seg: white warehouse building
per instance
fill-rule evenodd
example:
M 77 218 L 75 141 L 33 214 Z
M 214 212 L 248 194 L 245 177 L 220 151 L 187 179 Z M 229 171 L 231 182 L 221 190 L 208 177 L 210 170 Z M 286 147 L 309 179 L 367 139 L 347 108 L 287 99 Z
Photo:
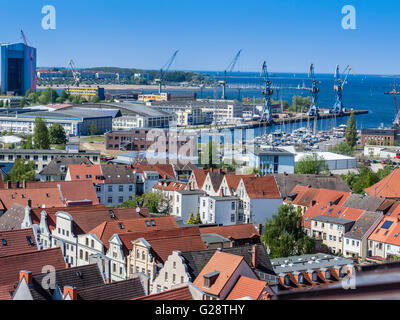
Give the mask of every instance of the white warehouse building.
M 298 152 L 300 153 L 296 153 L 295 159 L 295 163 L 299 162 L 301 160 L 305 157 L 316 153 L 319 158 L 323 158 L 326 162 L 330 171 L 340 170 L 355 169 L 357 168 L 357 159 L 353 157 L 348 156 L 334 153 L 330 152 L 318 152 L 310 153 Z

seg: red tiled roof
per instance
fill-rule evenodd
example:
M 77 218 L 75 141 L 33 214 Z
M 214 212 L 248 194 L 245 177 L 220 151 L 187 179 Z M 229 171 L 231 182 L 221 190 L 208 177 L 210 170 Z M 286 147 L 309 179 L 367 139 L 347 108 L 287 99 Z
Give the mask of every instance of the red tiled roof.
M 136 165 L 132 165 L 133 172 L 142 173 L 145 171 L 154 171 L 158 172 L 161 177 L 164 178 L 176 178 L 175 174 L 174 169 L 172 164 L 156 164 L 152 165 L 148 164 L 134 164 Z
M 371 234 L 368 239 L 369 240 L 400 246 L 400 222 L 399 220 L 400 216 L 391 214 L 391 216 L 387 216 L 382 220 Z M 381 227 L 385 224 L 385 228 Z
M 374 185 L 366 189 L 365 188 L 365 192 L 372 196 L 384 198 L 400 198 L 400 169 L 396 169 L 386 177 Z
M 37 251 L 37 246 L 35 238 L 33 232 L 32 227 L 27 229 L 16 230 L 8 231 L 0 231 L 0 257 L 18 254 L 21 253 Z M 32 244 L 29 244 L 27 237 L 30 237 Z M 6 241 L 4 246 L 3 241 Z
M 126 243 L 127 240 L 133 241 L 140 238 L 144 238 L 152 247 L 152 251 L 157 261 L 163 263 L 174 250 L 183 251 L 195 251 L 206 250 L 207 248 L 202 239 L 198 227 L 183 227 L 180 228 L 142 233 L 128 233 L 119 235 L 121 240 Z M 131 250 L 132 246 L 125 245 Z
M 168 230 L 178 228 L 175 218 L 172 216 L 168 216 L 164 217 L 142 218 L 131 220 L 105 221 L 98 226 L 87 233 L 95 234 L 103 243 L 106 248 L 110 247 L 109 246 L 109 239 L 115 234 L 129 233 L 150 232 L 157 230 Z M 155 226 L 150 223 L 154 220 Z
M 202 270 L 193 283 L 198 288 L 203 291 L 214 295 L 219 296 L 221 292 L 227 284 L 234 273 L 244 259 L 243 257 L 230 254 L 217 250 L 209 261 Z M 204 276 L 215 271 L 220 272 L 214 284 L 209 287 L 204 287 Z
M 275 178 L 272 176 L 265 176 L 263 177 L 250 177 L 242 178 L 243 180 L 246 191 L 249 197 L 258 199 L 262 198 L 267 199 L 277 199 L 282 198 L 278 188 Z
M 246 239 L 250 239 L 256 237 L 260 237 L 259 233 L 253 224 L 239 224 L 241 225 L 218 226 L 207 227 L 207 226 L 200 228 L 201 234 L 208 234 L 213 233 L 218 234 L 228 239 L 233 240 Z
M 66 264 L 60 247 L 55 248 L 38 251 L 17 254 L 4 257 L 0 257 L 0 286 L 10 284 L 15 284 L 19 279 L 19 272 L 22 270 L 32 271 L 32 274 L 41 273 L 44 266 L 52 265 L 57 270 L 66 268 Z
M 293 194 L 297 193 L 297 195 L 293 201 L 285 201 L 297 205 L 308 207 L 315 205 L 325 206 L 330 204 L 331 201 L 340 205 L 344 204 L 348 198 L 351 194 L 350 192 L 338 191 L 336 190 L 311 188 L 302 186 L 296 186 L 292 191 Z
M 263 292 L 267 284 L 266 282 L 257 279 L 253 279 L 245 276 L 240 276 L 240 277 L 231 291 L 225 300 L 234 300 L 245 297 L 250 297 L 254 300 L 258 300 Z
M 193 298 L 189 289 L 187 285 L 182 287 L 169 290 L 159 293 L 153 294 L 146 296 L 134 299 L 135 300 L 163 300 L 167 301 L 172 300 L 180 301 L 187 300 L 193 300 Z
M 197 170 L 193 170 L 192 172 L 195 178 L 197 185 L 199 189 L 202 189 L 204 183 L 207 176 L 208 171 L 203 169 L 195 169 Z
M 257 177 L 257 175 L 256 174 L 242 175 L 230 174 L 226 174 L 223 179 L 225 179 L 229 189 L 229 191 L 232 195 L 231 189 L 233 188 L 234 191 L 236 191 L 239 184 L 242 178 L 253 177 Z

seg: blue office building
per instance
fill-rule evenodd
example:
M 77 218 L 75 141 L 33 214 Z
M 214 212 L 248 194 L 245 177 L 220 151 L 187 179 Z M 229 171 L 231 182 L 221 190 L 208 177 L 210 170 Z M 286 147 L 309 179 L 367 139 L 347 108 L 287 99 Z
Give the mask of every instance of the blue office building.
M 26 91 L 32 89 L 31 67 L 29 52 L 23 43 L 17 43 L 13 44 L 0 44 L 0 88 L 4 93 L 13 92 L 19 95 L 24 95 Z M 33 68 L 33 80 L 36 76 L 36 67 L 37 49 L 29 47 L 29 50 L 33 56 L 32 62 Z

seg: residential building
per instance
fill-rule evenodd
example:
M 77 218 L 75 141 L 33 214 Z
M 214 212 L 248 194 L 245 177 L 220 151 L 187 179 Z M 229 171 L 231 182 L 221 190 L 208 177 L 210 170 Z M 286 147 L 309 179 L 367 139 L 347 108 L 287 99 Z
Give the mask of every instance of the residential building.
M 341 254 L 343 253 L 343 246 L 344 234 L 349 231 L 352 227 L 354 225 L 355 221 L 347 219 L 321 215 L 311 218 L 311 232 L 313 237 L 322 240 L 325 245 L 327 245 L 330 251 Z
M 349 271 L 353 270 L 354 261 L 338 256 L 328 255 L 321 253 L 317 253 L 315 254 L 310 254 L 272 259 L 271 262 L 275 272 L 279 277 L 279 283 L 277 287 L 277 294 L 294 291 L 299 291 L 304 288 L 311 290 L 315 287 L 329 286 L 333 284 L 340 284 L 344 277 L 346 277 Z
M 217 249 L 209 249 L 205 250 L 180 252 L 182 251 L 173 251 L 168 257 L 153 283 L 152 293 L 170 290 L 176 287 L 191 283 L 196 279 L 202 270 L 213 256 Z M 276 277 L 266 250 L 262 244 L 258 244 L 253 246 L 241 246 L 229 248 L 224 248 L 218 249 L 223 252 L 242 257 L 257 275 L 259 279 L 270 282 L 274 282 Z
M 174 191 L 173 196 L 174 202 L 173 200 L 172 215 L 177 217 L 184 222 L 187 222 L 192 212 L 195 218 L 198 212 L 200 212 L 200 201 L 201 197 L 206 195 L 205 191 L 199 190 L 177 190 L 179 191 Z
M 128 277 L 131 277 L 134 273 L 141 272 L 149 276 L 151 285 L 149 289 L 152 289 L 152 283 L 157 276 L 160 270 L 169 256 L 174 250 L 183 251 L 188 251 L 205 250 L 207 248 L 201 238 L 198 227 L 183 227 L 183 228 L 161 231 L 157 231 L 147 234 L 141 238 L 132 241 L 132 248 L 128 257 Z M 181 283 L 181 279 L 173 279 L 173 275 L 169 275 L 175 283 Z M 166 276 L 168 281 L 168 273 Z
M 206 294 L 205 295 L 204 300 L 225 300 L 238 284 L 238 280 L 243 276 L 252 279 L 260 281 L 254 272 L 246 262 L 242 256 L 238 256 L 217 250 L 212 257 L 204 267 L 194 281 L 193 284 Z M 267 284 L 264 281 L 265 288 Z
M 77 263 L 79 265 L 87 264 L 91 256 L 98 254 L 104 255 L 103 259 L 109 264 L 109 278 L 113 281 L 119 281 L 127 279 L 127 259 L 131 246 L 131 242 L 148 234 L 156 231 L 178 229 L 178 225 L 173 217 L 161 217 L 147 218 L 128 220 L 121 220 L 104 222 L 97 226 L 87 233 L 78 236 L 78 249 L 79 251 Z
M 221 183 L 218 190 L 218 195 L 223 196 L 234 196 L 236 193 L 239 184 L 242 178 L 251 177 L 257 177 L 257 175 L 255 174 L 246 175 L 230 174 L 225 174 L 222 179 Z
M 82 163 L 84 164 L 73 164 L 69 165 L 65 180 L 68 181 L 91 181 L 96 192 L 99 203 L 109 206 L 118 206 L 128 200 L 133 200 L 136 194 L 136 178 L 129 166 L 120 166 L 111 164 L 103 165 L 95 165 Z
M 242 178 L 237 188 L 236 195 L 239 199 L 238 223 L 252 223 L 256 225 L 261 224 L 265 224 L 266 218 L 271 218 L 277 211 L 278 207 L 283 203 L 283 200 L 275 180 L 273 176 L 266 176 L 264 177 L 254 177 Z
M 220 196 L 202 196 L 199 200 L 199 209 L 201 220 L 203 224 L 213 224 L 230 225 L 238 223 L 238 208 L 239 200 L 237 197 L 227 196 L 222 197 Z M 194 192 L 192 191 L 185 191 L 188 192 Z
M 37 150 L 33 149 L 29 150 L 19 149 L 0 149 L 0 163 L 13 163 L 17 159 L 23 158 L 28 161 L 33 161 L 35 164 L 35 170 L 38 175 L 44 168 L 45 168 L 49 165 L 51 161 L 57 158 L 85 158 L 94 164 L 100 164 L 100 151 L 94 150 L 76 151 L 54 150 Z
M 19 208 L 23 208 L 21 212 L 23 216 L 26 204 L 31 208 L 69 207 L 77 205 L 96 205 L 99 203 L 95 192 L 90 182 L 86 181 L 70 181 L 48 182 L 28 182 L 24 181 L 15 183 L 8 182 L 2 189 L 0 186 L 0 198 L 1 202 L 0 211 L 0 226 L 3 226 L 3 217 L 7 216 L 15 223 L 16 217 L 12 211 L 8 211 L 14 204 L 18 204 Z
M 204 293 L 201 291 L 191 283 L 184 284 L 185 285 L 158 293 L 150 294 L 150 295 L 137 298 L 134 300 L 153 300 L 170 301 L 203 300 Z
M 295 160 L 295 155 L 285 150 L 277 148 L 271 148 L 267 149 L 257 149 L 249 153 L 249 167 L 255 168 L 261 171 L 261 175 L 274 174 L 281 174 L 285 173 L 290 174 L 294 174 Z
M 39 173 L 40 181 L 64 181 L 68 170 L 69 165 L 74 164 L 85 164 L 87 165 L 92 164 L 88 158 L 84 157 L 78 157 L 74 156 L 74 157 L 58 157 L 51 160 L 49 164 L 43 169 Z
M 46 273 L 42 273 L 34 274 L 30 271 L 25 270 L 21 270 L 18 284 L 12 297 L 12 300 L 64 300 L 64 292 L 70 287 L 78 289 L 101 285 L 103 285 L 105 282 L 96 263 L 89 265 L 71 268 L 54 270 L 54 279 L 55 283 L 50 287 L 43 286 L 43 282 L 46 281 L 45 277 L 49 275 Z
M 383 213 L 374 212 L 364 212 L 349 231 L 345 233 L 343 241 L 343 256 L 348 257 L 359 258 L 365 260 L 367 256 L 368 250 L 368 238 L 375 229 L 383 217 Z
M 46 273 L 50 271 L 49 266 L 51 266 L 56 270 L 62 269 L 66 268 L 66 264 L 60 248 L 52 248 L 52 249 L 22 252 L 11 255 L 0 257 L 0 267 L 2 271 L 0 277 L 0 300 L 11 300 L 16 288 L 16 284 L 18 283 L 21 270 L 29 269 L 33 274 L 42 273 Z

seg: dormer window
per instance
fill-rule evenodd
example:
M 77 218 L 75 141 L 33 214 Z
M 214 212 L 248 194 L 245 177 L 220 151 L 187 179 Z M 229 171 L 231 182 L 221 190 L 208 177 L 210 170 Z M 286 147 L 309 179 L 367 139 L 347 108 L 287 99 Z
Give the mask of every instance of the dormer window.
M 215 271 L 212 272 L 207 274 L 206 274 L 202 277 L 204 277 L 204 287 L 206 288 L 210 288 L 216 281 L 220 273 L 221 272 Z
M 290 284 L 290 279 L 289 275 L 285 275 L 284 280 L 284 284 L 287 286 L 291 285 Z
M 318 281 L 318 277 L 317 272 L 314 271 L 312 274 L 312 280 L 313 282 L 317 282 Z
M 325 276 L 326 280 L 331 280 L 331 274 L 330 270 L 328 270 L 325 272 Z
M 298 276 L 298 283 L 300 284 L 304 284 L 304 276 L 301 272 Z

